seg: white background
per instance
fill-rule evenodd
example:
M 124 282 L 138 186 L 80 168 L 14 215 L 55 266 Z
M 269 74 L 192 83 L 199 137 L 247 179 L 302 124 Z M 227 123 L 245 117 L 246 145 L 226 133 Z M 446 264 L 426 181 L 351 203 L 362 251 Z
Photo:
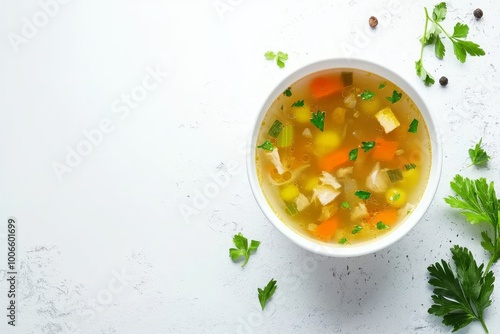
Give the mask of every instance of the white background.
M 445 26 L 451 30 L 457 20 L 470 25 L 470 38 L 486 49 L 486 56 L 458 63 L 448 42 L 446 61 L 436 60 L 431 49 L 425 50 L 425 66 L 437 78 L 446 74 L 450 85 L 426 88 L 415 74 L 414 61 L 418 59 L 424 20 L 423 6 L 434 7 L 434 1 L 376 1 L 220 0 L 177 1 L 163 0 L 73 0 L 59 6 L 58 11 L 15 51 L 9 39 L 10 33 L 21 35 L 25 17 L 30 21 L 42 10 L 38 1 L 2 1 L 0 13 L 0 217 L 3 226 L 11 215 L 18 219 L 18 326 L 14 329 L 6 325 L 7 286 L 4 272 L 0 277 L 0 332 L 5 333 L 446 333 L 451 331 L 428 313 L 431 291 L 427 283 L 427 266 L 450 255 L 449 249 L 454 243 L 469 247 L 480 261 L 488 260 L 478 241 L 484 226 L 470 226 L 442 201 L 450 192 L 448 183 L 457 172 L 470 177 L 483 176 L 500 184 L 498 66 L 500 5 L 493 1 L 451 1 Z M 440 188 L 429 211 L 411 233 L 388 249 L 359 258 L 339 259 L 314 256 L 286 240 L 263 216 L 249 189 L 243 152 L 260 105 L 272 88 L 293 71 L 316 60 L 344 56 L 368 59 L 394 70 L 409 81 L 425 97 L 441 128 L 444 150 L 444 168 Z M 114 129 L 74 168 L 59 180 L 53 169 L 55 161 L 64 165 L 68 152 L 86 140 L 82 131 L 96 129 L 105 118 L 113 121 Z M 141 85 L 149 67 L 163 72 L 162 82 L 125 117 L 112 111 L 114 103 Z M 238 167 L 227 185 L 197 213 L 183 218 L 179 208 L 192 207 L 195 197 L 211 182 L 213 173 L 226 171 L 229 166 Z M 240 232 L 263 243 L 244 269 L 227 258 L 233 234 Z M 470 168 L 467 150 L 481 138 L 493 159 L 485 169 Z M 492 334 L 500 332 L 500 290 L 496 290 L 485 318 Z M 272 278 L 278 279 L 278 289 L 265 311 L 261 312 L 256 291 Z M 288 52 L 289 58 L 283 70 L 263 57 L 267 50 Z M 1 228 L 0 271 L 6 268 L 6 227 Z M 373 31 L 368 28 L 368 17 L 377 15 L 381 24 Z M 471 13 L 477 7 L 484 9 L 484 18 L 476 22 Z M 475 324 L 460 333 L 482 333 L 480 326 Z M 230 4 L 222 14 L 213 7 L 216 3 Z M 500 263 L 492 268 L 500 279 Z

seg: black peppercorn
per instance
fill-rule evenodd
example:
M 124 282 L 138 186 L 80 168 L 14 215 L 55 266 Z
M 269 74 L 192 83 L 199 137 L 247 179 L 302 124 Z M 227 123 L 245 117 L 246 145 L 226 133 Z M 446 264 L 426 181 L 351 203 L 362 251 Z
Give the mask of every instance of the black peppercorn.
M 375 16 L 371 16 L 369 19 L 369 23 L 370 27 L 375 28 L 378 24 L 378 20 Z
M 477 8 L 478 9 L 475 9 L 473 13 L 476 18 L 477 19 L 481 19 L 483 16 L 483 11 L 481 9 Z
M 448 83 L 448 78 L 444 76 L 442 76 L 439 80 L 440 85 L 442 86 L 446 86 Z

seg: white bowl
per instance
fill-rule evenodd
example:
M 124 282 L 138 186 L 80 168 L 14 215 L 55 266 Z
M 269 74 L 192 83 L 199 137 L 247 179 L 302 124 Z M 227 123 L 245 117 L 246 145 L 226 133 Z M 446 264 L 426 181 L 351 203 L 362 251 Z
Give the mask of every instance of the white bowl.
M 409 83 L 391 70 L 381 66 L 364 60 L 348 59 L 338 58 L 340 59 L 330 59 L 313 63 L 296 71 L 283 80 L 271 93 L 263 105 L 255 122 L 251 140 L 251 147 L 248 151 L 247 162 L 249 180 L 254 195 L 262 211 L 273 225 L 283 234 L 298 245 L 305 249 L 315 253 L 335 257 L 348 257 L 364 255 L 375 252 L 391 245 L 403 237 L 417 224 L 431 204 L 438 186 L 442 167 L 442 147 L 438 129 L 434 119 L 423 99 Z M 420 111 L 428 128 L 431 144 L 431 169 L 427 185 L 419 203 L 411 214 L 404 221 L 391 231 L 378 238 L 358 244 L 350 245 L 339 245 L 320 241 L 307 236 L 296 231 L 286 223 L 282 222 L 270 206 L 263 193 L 257 176 L 256 151 L 258 132 L 265 114 L 275 99 L 296 81 L 312 73 L 333 68 L 349 68 L 358 69 L 374 73 L 391 81 L 402 89 L 413 101 Z

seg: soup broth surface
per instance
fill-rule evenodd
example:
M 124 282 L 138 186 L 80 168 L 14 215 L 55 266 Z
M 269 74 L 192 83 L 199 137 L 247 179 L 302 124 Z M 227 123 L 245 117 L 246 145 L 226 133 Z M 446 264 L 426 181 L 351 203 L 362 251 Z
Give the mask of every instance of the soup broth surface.
M 288 224 L 296 231 L 309 237 L 344 247 L 376 238 L 397 228 L 413 210 L 423 194 L 429 176 L 431 148 L 428 130 L 423 118 L 415 104 L 398 86 L 382 77 L 362 70 L 345 68 L 326 70 L 309 75 L 294 83 L 274 100 L 263 119 L 257 141 L 256 161 L 259 183 L 269 204 L 284 224 Z

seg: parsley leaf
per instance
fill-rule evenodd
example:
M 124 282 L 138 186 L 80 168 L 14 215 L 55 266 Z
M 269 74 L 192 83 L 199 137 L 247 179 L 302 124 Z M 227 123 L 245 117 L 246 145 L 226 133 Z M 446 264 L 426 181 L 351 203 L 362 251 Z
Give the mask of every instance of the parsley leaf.
M 233 242 L 236 248 L 230 248 L 229 251 L 230 256 L 233 261 L 237 260 L 241 257 L 245 257 L 245 261 L 243 262 L 242 267 L 246 265 L 250 257 L 251 253 L 256 251 L 260 244 L 260 241 L 251 240 L 250 246 L 248 243 L 248 240 L 240 233 L 239 233 L 233 237 Z
M 344 201 L 341 205 L 340 208 L 344 208 L 349 209 L 351 208 L 348 202 Z
M 323 132 L 324 128 L 325 114 L 325 112 L 321 111 L 318 110 L 316 114 L 312 113 L 312 118 L 310 119 L 311 123 L 315 126 L 321 131 Z
M 284 95 L 288 97 L 292 96 L 292 94 L 291 87 L 289 87 L 283 92 L 283 96 Z
M 428 271 L 430 275 L 429 284 L 434 287 L 432 298 L 433 303 L 428 310 L 429 313 L 443 318 L 443 324 L 453 327 L 453 332 L 465 327 L 475 320 L 479 321 L 482 325 L 487 334 L 488 330 L 483 317 L 484 310 L 491 305 L 491 295 L 493 291 L 495 279 L 492 272 L 487 269 L 483 271 L 484 265 L 478 265 L 474 259 L 472 253 L 465 247 L 454 246 L 451 250 L 452 254 L 452 258 L 456 269 L 454 273 L 450 263 L 443 260 L 428 267 Z
M 353 230 L 351 232 L 352 234 L 356 234 L 360 232 L 363 229 L 362 226 L 358 225 L 355 225 Z
M 383 230 L 389 228 L 389 226 L 385 224 L 381 221 L 380 221 L 378 222 L 377 222 L 376 226 L 378 230 Z
M 433 19 L 435 22 L 439 22 L 443 21 L 446 17 L 447 11 L 447 7 L 445 2 L 442 2 L 440 3 L 434 7 L 432 15 Z
M 469 27 L 465 24 L 457 23 L 454 28 L 454 31 L 452 37 L 459 38 L 466 38 L 468 34 L 469 30 Z
M 344 237 L 339 240 L 339 244 L 346 244 L 348 242 L 347 238 Z
M 442 41 L 438 36 L 435 41 L 435 53 L 437 57 L 438 58 L 442 60 L 445 54 L 445 47 Z
M 362 142 L 362 150 L 363 148 L 364 152 L 366 152 L 374 148 L 376 144 L 374 141 L 370 141 L 368 142 Z
M 378 88 L 378 89 L 382 89 L 385 88 L 386 84 L 385 83 L 381 83 Z
M 258 298 L 262 308 L 263 311 L 265 307 L 267 302 L 273 295 L 277 287 L 276 283 L 278 282 L 272 278 L 264 289 L 262 289 L 258 288 Z
M 435 83 L 435 79 L 427 72 L 423 66 L 422 60 L 418 60 L 420 61 L 415 62 L 416 71 L 418 76 L 423 80 L 425 85 L 428 86 L 430 86 L 434 84 Z
M 387 100 L 393 104 L 399 101 L 402 97 L 402 93 L 399 92 L 399 93 L 395 90 L 394 89 L 392 96 L 388 97 L 386 97 Z
M 500 204 L 495 191 L 493 182 L 488 184 L 485 178 L 473 180 L 465 178 L 457 174 L 450 184 L 452 189 L 458 196 L 449 196 L 444 200 L 453 208 L 459 209 L 461 214 L 472 224 L 485 223 L 491 224 L 493 228 L 493 239 L 484 231 L 482 235 L 483 241 L 481 244 L 485 250 L 491 253 L 491 257 L 487 269 L 500 258 L 500 227 L 499 212 Z
M 375 95 L 375 93 L 374 93 L 369 90 L 366 90 L 359 95 L 360 96 L 362 100 L 368 100 L 372 99 Z
M 297 101 L 292 104 L 292 107 L 303 107 L 304 105 L 304 100 L 299 100 Z
M 356 148 L 352 150 L 349 153 L 349 160 L 351 161 L 355 161 L 357 159 L 358 155 L 358 150 L 359 152 L 358 148 Z
M 274 52 L 270 51 L 269 51 L 264 54 L 264 55 L 267 60 L 274 60 L 276 58 L 276 54 Z
M 264 143 L 256 147 L 259 148 L 269 151 L 273 151 L 274 147 L 272 143 L 268 140 L 267 139 Z
M 355 196 L 356 196 L 361 199 L 364 200 L 368 200 L 370 198 L 371 194 L 370 192 L 360 190 L 355 192 Z
M 410 125 L 408 131 L 408 132 L 413 133 L 417 133 L 419 121 L 417 119 L 413 119 L 413 120 Z
M 284 68 L 285 66 L 285 61 L 288 60 L 288 54 L 284 53 L 280 51 L 277 54 L 277 59 L 276 57 L 277 63 L 277 64 L 280 68 Z
M 477 143 L 474 149 L 469 149 L 468 153 L 471 159 L 472 163 L 471 165 L 481 166 L 485 166 L 490 158 L 490 157 L 482 147 L 481 148 L 482 142 L 482 137 L 479 142 L 480 143 Z

